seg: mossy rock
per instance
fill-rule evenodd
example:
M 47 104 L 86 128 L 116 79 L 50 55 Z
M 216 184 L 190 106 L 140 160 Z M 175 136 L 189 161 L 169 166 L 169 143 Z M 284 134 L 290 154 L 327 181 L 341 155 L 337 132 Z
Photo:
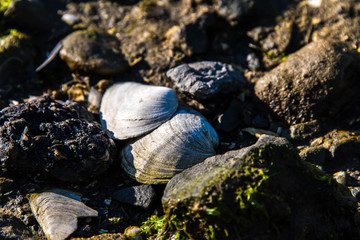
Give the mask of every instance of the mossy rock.
M 179 232 L 187 237 L 196 239 L 355 239 L 360 237 L 358 215 L 356 208 L 356 201 L 351 195 L 349 190 L 312 165 L 300 159 L 297 151 L 289 145 L 285 139 L 262 135 L 256 144 L 249 147 L 208 158 L 203 162 L 177 175 L 167 184 L 162 201 L 167 220 L 165 224 L 166 232 Z
M 127 70 L 129 66 L 122 53 L 120 47 L 120 43 L 115 37 L 104 32 L 93 29 L 83 30 L 77 31 L 69 35 L 62 41 L 63 47 L 60 53 L 60 57 L 66 62 L 70 69 L 74 71 L 90 73 L 102 75 L 115 75 L 123 72 Z

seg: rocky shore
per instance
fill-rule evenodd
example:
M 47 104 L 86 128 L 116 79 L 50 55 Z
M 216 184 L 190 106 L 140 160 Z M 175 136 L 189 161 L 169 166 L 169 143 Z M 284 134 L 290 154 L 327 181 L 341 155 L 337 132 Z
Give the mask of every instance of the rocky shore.
M 0 0 L 0 239 L 209 239 L 360 239 L 360 31 L 360 2 L 356 0 L 101 0 L 88 1 L 67 0 Z

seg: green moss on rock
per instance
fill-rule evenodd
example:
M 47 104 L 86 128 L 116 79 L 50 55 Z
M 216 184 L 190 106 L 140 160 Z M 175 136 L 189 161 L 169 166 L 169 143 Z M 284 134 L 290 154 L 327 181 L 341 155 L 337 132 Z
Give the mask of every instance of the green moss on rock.
M 288 239 L 292 237 L 299 239 L 334 239 L 359 237 L 359 222 L 355 220 L 358 216 L 356 209 L 356 202 L 345 187 L 338 184 L 330 177 L 312 165 L 301 160 L 296 150 L 278 138 L 267 136 L 262 136 L 257 144 L 247 148 L 212 157 L 174 177 L 167 185 L 163 198 L 163 203 L 166 221 L 160 235 L 174 231 L 179 232 L 191 239 Z M 171 220 L 172 224 L 166 224 Z M 171 226 L 177 226 L 176 230 Z
M 5 11 L 12 1 L 13 0 L 0 0 L 0 12 Z

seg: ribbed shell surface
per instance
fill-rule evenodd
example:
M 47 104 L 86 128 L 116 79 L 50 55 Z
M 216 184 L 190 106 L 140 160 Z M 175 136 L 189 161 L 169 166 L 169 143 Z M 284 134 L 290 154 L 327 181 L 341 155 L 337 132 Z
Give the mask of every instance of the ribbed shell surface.
M 100 121 L 102 126 L 111 132 L 112 136 L 121 140 L 137 137 L 142 135 L 151 131 L 169 119 L 175 113 L 178 106 L 178 101 L 175 92 L 170 88 L 159 86 L 153 86 L 132 82 L 123 82 L 115 84 L 105 91 L 100 108 Z
M 198 163 L 215 154 L 215 149 L 219 142 L 218 136 L 216 132 L 207 120 L 199 113 L 194 110 L 185 108 L 178 110 L 172 118 L 150 133 L 132 143 L 127 145 L 121 152 L 122 160 L 122 166 L 127 173 L 133 178 L 142 183 L 154 184 L 165 183 L 169 181 L 171 177 L 185 169 L 190 167 Z

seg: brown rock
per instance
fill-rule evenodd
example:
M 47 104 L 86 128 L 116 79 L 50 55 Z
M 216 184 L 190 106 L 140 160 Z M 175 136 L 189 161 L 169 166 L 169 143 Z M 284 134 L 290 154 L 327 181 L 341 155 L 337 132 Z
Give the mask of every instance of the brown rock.
M 291 56 L 284 62 L 265 75 L 256 82 L 255 89 L 255 94 L 279 116 L 283 118 L 289 123 L 295 123 L 312 120 L 335 115 L 355 93 L 354 86 L 356 73 L 358 68 L 357 58 L 345 49 L 343 45 L 337 42 L 317 41 L 307 45 Z

